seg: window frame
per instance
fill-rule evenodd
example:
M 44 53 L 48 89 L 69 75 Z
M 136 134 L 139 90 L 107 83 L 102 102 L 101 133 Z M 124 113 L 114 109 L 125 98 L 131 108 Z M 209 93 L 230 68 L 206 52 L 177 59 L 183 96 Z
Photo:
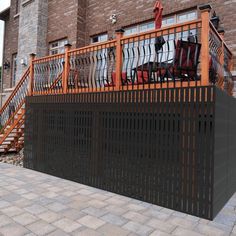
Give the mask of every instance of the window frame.
M 185 11 L 184 11 L 169 15 L 163 17 L 162 21 L 162 25 L 165 27 L 167 27 L 175 24 L 182 23 L 186 22 L 191 21 L 198 18 L 198 13 L 197 9 L 190 9 Z M 142 23 L 127 27 L 124 28 L 125 30 L 124 36 L 128 36 L 144 32 L 155 29 L 155 21 L 148 21 Z M 188 15 L 193 13 L 195 13 L 195 18 L 189 19 L 188 17 L 187 20 L 181 20 L 183 21 L 178 20 L 179 16 L 184 15 Z M 147 28 L 147 30 L 140 30 L 142 26 L 143 26 L 147 24 L 153 24 L 153 27 Z M 169 19 L 173 19 L 173 23 L 165 23 L 163 22 Z M 134 31 L 130 33 L 129 32 L 130 30 Z
M 108 41 L 108 33 L 106 33 L 108 32 L 104 33 L 92 36 L 91 37 L 90 42 L 91 40 L 91 44 L 99 43 L 103 42 Z M 99 39 L 96 41 L 94 41 L 95 38 Z M 104 36 L 104 40 L 103 38 Z
M 63 53 L 65 52 L 65 49 L 64 44 L 65 46 L 68 42 L 68 39 L 67 38 L 63 38 L 63 39 L 56 40 L 51 42 L 49 42 L 49 55 L 51 56 Z M 53 43 L 54 44 L 57 43 L 58 43 L 58 46 L 56 46 L 52 47 Z M 57 49 L 57 53 L 53 53 L 51 52 L 56 51 Z

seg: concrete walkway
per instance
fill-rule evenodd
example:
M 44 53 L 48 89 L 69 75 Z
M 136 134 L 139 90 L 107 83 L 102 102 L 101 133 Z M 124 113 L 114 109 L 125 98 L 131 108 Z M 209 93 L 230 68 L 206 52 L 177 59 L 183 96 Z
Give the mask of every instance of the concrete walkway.
M 141 235 L 163 236 L 170 235 L 188 236 L 209 235 L 227 235 L 236 236 L 236 194 L 219 214 L 213 222 L 177 212 L 164 208 L 111 193 L 47 175 L 33 171 L 16 167 L 6 164 L 0 164 L 0 235 L 13 236 L 28 235 L 26 236 L 41 235 L 59 236 L 70 235 L 89 236 L 108 235 L 106 236 Z

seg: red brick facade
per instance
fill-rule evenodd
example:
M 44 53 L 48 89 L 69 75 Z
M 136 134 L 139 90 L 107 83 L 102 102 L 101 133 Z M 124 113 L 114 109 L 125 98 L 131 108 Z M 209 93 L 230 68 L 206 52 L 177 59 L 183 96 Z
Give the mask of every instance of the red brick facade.
M 78 0 L 66 0 L 68 1 L 60 0 L 49 0 L 48 3 L 48 27 L 47 42 L 49 43 L 59 39 L 68 38 L 71 44 L 75 47 L 75 46 L 77 42 L 77 20 L 78 4 Z
M 47 44 L 56 40 L 67 38 L 74 48 L 83 46 L 89 44 L 91 36 L 107 32 L 109 37 L 114 37 L 114 33 L 117 29 L 153 19 L 153 7 L 156 0 L 139 0 L 135 1 L 129 0 L 116 0 L 112 1 L 104 0 L 66 0 L 48 0 L 48 7 L 47 40 Z M 220 17 L 221 23 L 225 30 L 225 39 L 227 43 L 236 55 L 236 16 L 235 12 L 236 4 L 234 1 L 224 0 L 197 0 L 193 1 L 187 0 L 163 0 L 164 10 L 163 14 L 167 15 L 193 8 L 197 9 L 198 4 L 210 3 L 216 12 Z M 9 20 L 6 20 L 5 40 L 4 51 L 4 57 L 3 61 L 12 59 L 12 54 L 17 53 L 18 18 L 14 18 L 15 12 L 15 4 L 16 0 L 12 0 Z M 6 88 L 10 87 L 10 71 L 4 71 L 4 76 L 3 87 Z M 117 23 L 113 25 L 109 19 L 112 14 L 117 14 Z
M 113 35 L 116 29 L 134 24 L 148 20 L 153 19 L 153 7 L 156 1 L 157 0 L 141 0 L 137 1 L 123 0 L 112 1 L 102 0 L 99 1 L 95 0 L 89 0 L 87 8 L 86 29 L 86 42 L 89 43 L 89 39 L 91 35 L 98 34 L 104 32 L 108 32 L 109 36 Z M 227 43 L 236 55 L 236 13 L 235 15 L 236 4 L 234 1 L 224 0 L 196 0 L 192 1 L 188 0 L 179 0 L 175 1 L 171 0 L 164 0 L 162 1 L 164 8 L 163 14 L 167 15 L 186 10 L 193 8 L 197 9 L 197 5 L 198 6 L 202 4 L 211 3 L 212 7 L 220 17 L 221 23 L 225 30 L 225 39 Z M 117 23 L 113 26 L 108 18 L 114 13 L 117 14 L 118 18 Z M 236 67 L 236 61 L 235 64 Z

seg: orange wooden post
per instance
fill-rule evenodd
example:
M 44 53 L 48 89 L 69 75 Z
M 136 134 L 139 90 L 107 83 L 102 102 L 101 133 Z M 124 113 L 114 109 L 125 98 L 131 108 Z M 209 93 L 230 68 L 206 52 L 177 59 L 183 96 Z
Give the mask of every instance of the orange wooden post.
M 70 66 L 70 57 L 69 52 L 71 48 L 72 45 L 70 44 L 66 44 L 65 47 L 65 55 L 64 68 L 63 79 L 62 83 L 63 91 L 64 94 L 67 94 L 68 90 L 68 81 Z
M 33 95 L 34 83 L 34 62 L 33 62 L 36 56 L 37 55 L 33 53 L 31 54 L 30 55 L 30 71 L 29 78 L 30 76 L 29 83 L 29 90 L 28 95 L 31 96 Z
M 199 8 L 201 12 L 202 25 L 201 34 L 201 42 L 202 46 L 201 51 L 201 83 L 204 87 L 205 86 L 209 85 L 209 63 L 210 59 L 209 52 L 209 42 L 210 22 L 210 12 L 212 8 L 211 5 L 207 4 L 205 5 L 201 5 Z
M 219 31 L 218 31 L 222 39 L 222 43 L 221 41 L 222 44 L 221 51 L 222 49 L 220 61 L 221 65 L 222 72 L 221 70 L 222 76 L 221 74 L 222 78 L 222 81 L 220 85 L 220 87 L 223 91 L 224 87 L 224 69 L 225 57 L 225 53 L 224 48 L 225 50 L 224 46 L 225 48 L 224 43 L 224 35 L 225 31 L 222 29 Z
M 124 32 L 124 30 L 122 29 L 118 30 L 116 32 L 117 47 L 116 45 L 116 75 L 115 86 L 115 90 L 119 91 L 120 90 L 121 82 L 122 63 L 122 47 L 121 40 L 123 36 Z

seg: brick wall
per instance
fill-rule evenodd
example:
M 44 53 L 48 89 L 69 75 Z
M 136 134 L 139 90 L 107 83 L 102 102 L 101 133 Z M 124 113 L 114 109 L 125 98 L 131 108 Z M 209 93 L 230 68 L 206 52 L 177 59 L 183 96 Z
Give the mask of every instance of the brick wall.
M 17 53 L 18 43 L 18 32 L 19 22 L 19 18 L 16 14 L 16 1 L 12 0 L 10 14 L 8 19 L 6 20 L 5 25 L 5 33 L 4 31 L 5 36 L 4 47 L 3 58 L 3 62 L 7 60 L 8 62 L 9 60 L 11 64 L 11 68 L 7 70 L 3 70 L 3 89 L 11 87 L 11 77 L 12 59 L 12 55 L 16 53 Z
M 49 0 L 48 3 L 48 20 L 47 41 L 49 43 L 59 39 L 68 38 L 69 42 L 75 47 L 76 46 L 77 38 L 77 27 L 78 5 L 79 0 Z
M 153 19 L 153 7 L 156 1 L 157 0 L 139 0 L 135 1 L 129 0 L 118 0 L 114 1 L 102 0 L 99 1 L 95 0 L 88 0 L 86 26 L 86 43 L 89 44 L 90 36 L 93 35 L 107 32 L 109 35 L 109 37 L 113 36 L 116 29 L 126 26 L 138 23 L 144 21 Z M 163 0 L 164 11 L 163 14 L 166 15 L 171 14 L 177 11 L 183 11 L 184 9 L 197 8 L 198 5 L 206 3 L 210 3 L 215 11 L 219 15 L 222 22 L 222 25 L 225 29 L 225 40 L 236 55 L 236 16 L 235 12 L 236 6 L 236 2 L 233 0 L 177 0 Z M 116 14 L 118 16 L 116 25 L 112 25 L 109 19 L 112 14 Z M 235 61 L 235 71 L 236 69 L 236 59 Z
M 83 46 L 90 43 L 90 37 L 94 35 L 107 32 L 109 37 L 114 36 L 114 31 L 120 28 L 153 19 L 153 7 L 156 0 L 117 0 L 113 1 L 103 0 L 66 0 L 48 0 L 48 11 L 47 34 L 46 46 L 51 42 L 63 38 L 67 38 L 74 48 Z M 164 10 L 163 14 L 165 15 L 173 13 L 177 11 L 181 11 L 192 8 L 204 3 L 210 3 L 220 17 L 222 22 L 222 25 L 225 29 L 225 39 L 227 43 L 236 55 L 236 14 L 234 14 L 236 4 L 234 0 L 167 0 L 163 0 Z M 19 18 L 14 18 L 15 8 L 15 0 L 12 0 L 10 20 L 6 22 L 6 35 L 4 56 L 4 60 L 7 59 L 11 60 L 11 55 L 17 51 L 17 42 Z M 6 88 L 10 86 L 10 71 L 4 71 L 4 87 Z M 116 25 L 112 25 L 109 19 L 112 14 L 116 14 L 118 16 Z M 236 57 L 235 59 L 234 69 L 236 72 Z

